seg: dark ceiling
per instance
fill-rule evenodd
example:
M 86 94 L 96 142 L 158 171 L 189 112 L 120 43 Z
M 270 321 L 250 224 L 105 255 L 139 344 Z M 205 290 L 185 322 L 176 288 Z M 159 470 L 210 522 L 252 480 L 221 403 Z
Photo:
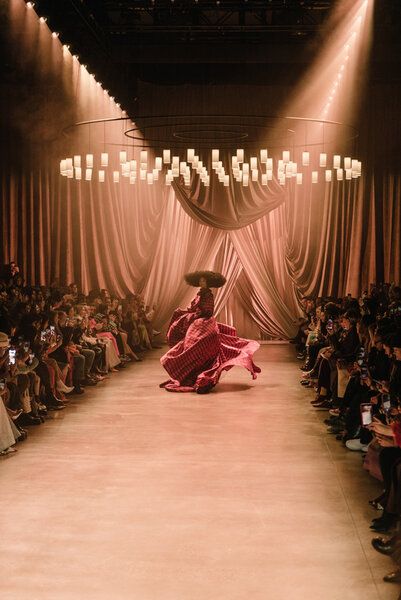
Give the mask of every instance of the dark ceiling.
M 278 80 L 284 84 L 296 79 L 319 48 L 324 34 L 323 25 L 329 13 L 337 2 L 333 0 L 244 0 L 235 2 L 227 0 L 97 0 L 35 0 L 35 9 L 39 15 L 47 16 L 50 29 L 60 31 L 60 39 L 71 47 L 129 111 L 133 109 L 139 80 L 161 84 L 202 83 L 245 83 L 262 84 Z M 401 78 L 401 0 L 376 0 L 374 21 L 375 29 L 371 68 L 371 78 Z

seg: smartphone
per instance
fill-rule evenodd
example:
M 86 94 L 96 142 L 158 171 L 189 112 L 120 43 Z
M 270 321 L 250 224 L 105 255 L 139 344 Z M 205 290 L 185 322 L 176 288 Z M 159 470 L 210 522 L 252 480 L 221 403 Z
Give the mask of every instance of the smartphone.
M 391 402 L 390 395 L 388 394 L 382 394 L 381 398 L 382 400 L 382 407 L 385 413 L 388 413 L 391 408 Z
M 372 418 L 372 404 L 361 404 L 360 408 L 361 412 L 361 421 L 363 426 L 366 426 L 371 424 L 373 419 Z
M 365 364 L 365 362 L 363 358 L 358 358 L 357 363 L 359 366 L 363 367 Z
M 41 341 L 46 341 L 47 337 L 46 332 L 47 331 L 43 330 L 41 332 Z
M 35 359 L 35 354 L 31 352 L 29 355 L 29 360 L 31 365 L 32 364 L 34 357 Z
M 29 343 L 24 343 L 23 346 L 24 351 L 27 352 L 28 352 L 30 347 Z
M 50 331 L 52 335 L 55 333 L 55 327 L 54 325 L 50 325 Z
M 333 330 L 333 321 L 332 319 L 328 319 L 326 328 L 328 329 L 326 330 Z
M 16 363 L 16 350 L 14 349 L 10 349 L 9 352 L 9 361 L 10 365 L 15 365 Z
M 361 368 L 361 379 L 366 380 L 364 379 L 368 379 L 369 375 L 369 373 L 367 368 L 366 366 Z
M 6 385 L 5 379 L 0 379 L 0 391 L 3 391 L 5 389 L 5 385 Z

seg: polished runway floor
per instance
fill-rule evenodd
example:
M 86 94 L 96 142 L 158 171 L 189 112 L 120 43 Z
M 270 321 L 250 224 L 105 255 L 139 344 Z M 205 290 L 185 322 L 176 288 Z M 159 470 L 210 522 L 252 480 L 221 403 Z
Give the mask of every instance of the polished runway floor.
M 211 395 L 170 394 L 156 387 L 166 377 L 157 361 L 162 351 L 154 351 L 141 363 L 131 365 L 79 398 L 72 400 L 68 408 L 34 430 L 15 456 L 0 460 L 0 599 L 5 600 L 355 600 L 396 599 L 399 589 L 380 580 L 393 567 L 390 560 L 371 549 L 369 522 L 376 515 L 367 502 L 381 487 L 361 469 L 361 455 L 346 451 L 324 431 L 323 415 L 310 408 L 311 394 L 299 386 L 299 364 L 294 359 L 293 348 L 287 345 L 265 345 L 255 357 L 263 372 L 255 382 L 246 371 L 235 369 L 227 373 Z

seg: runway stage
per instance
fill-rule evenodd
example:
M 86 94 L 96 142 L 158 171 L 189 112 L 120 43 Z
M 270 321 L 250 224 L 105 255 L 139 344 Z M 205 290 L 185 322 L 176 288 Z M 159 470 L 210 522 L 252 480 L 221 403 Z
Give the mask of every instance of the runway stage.
M 298 384 L 300 372 L 290 345 L 267 345 L 255 355 L 263 373 L 253 382 L 248 372 L 233 368 L 210 395 L 172 394 L 156 387 L 166 378 L 158 362 L 159 350 L 71 402 L 68 408 L 37 429 L 31 428 L 29 441 L 19 445 L 19 453 L 0 462 L 1 500 L 0 529 L 0 599 L 5 600 L 367 600 L 397 598 L 399 588 L 381 582 L 381 578 L 392 566 L 389 559 L 376 553 L 370 546 L 369 520 L 376 515 L 366 503 L 381 487 L 361 469 L 361 455 L 347 452 L 324 430 L 322 413 L 316 414 L 310 406 L 311 395 Z

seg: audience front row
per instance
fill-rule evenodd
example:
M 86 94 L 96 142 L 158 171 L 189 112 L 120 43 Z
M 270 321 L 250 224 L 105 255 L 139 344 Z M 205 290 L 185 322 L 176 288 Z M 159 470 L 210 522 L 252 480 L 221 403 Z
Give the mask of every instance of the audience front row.
M 131 294 L 122 300 L 111 296 L 106 289 L 91 292 L 87 298 L 79 293 L 75 283 L 63 289 L 56 282 L 49 287 L 26 287 L 17 267 L 14 262 L 5 269 L 0 284 L 0 455 L 16 452 L 16 443 L 27 438 L 26 425 L 41 425 L 50 412 L 65 409 L 71 395 L 82 395 L 86 386 L 95 386 L 109 374 L 118 371 L 131 361 L 141 361 L 141 353 L 156 346 L 154 339 L 159 332 L 154 331 L 152 323 L 154 309 L 146 306 L 139 295 Z
M 303 360 L 301 385 L 312 389 L 316 394 L 310 403 L 315 410 L 328 412 L 328 417 L 325 421 L 329 434 L 335 435 L 348 451 L 365 453 L 364 468 L 383 483 L 383 491 L 378 498 L 370 500 L 371 507 L 381 511 L 381 516 L 372 520 L 371 530 L 382 533 L 394 532 L 390 539 L 378 537 L 372 540 L 373 547 L 380 553 L 393 556 L 399 568 L 384 577 L 387 582 L 401 583 L 401 533 L 397 533 L 396 528 L 401 516 L 401 286 L 374 285 L 357 300 L 349 296 L 340 299 L 326 298 L 303 298 L 304 317 L 300 321 L 297 336 L 292 340 L 296 345 L 299 359 Z

